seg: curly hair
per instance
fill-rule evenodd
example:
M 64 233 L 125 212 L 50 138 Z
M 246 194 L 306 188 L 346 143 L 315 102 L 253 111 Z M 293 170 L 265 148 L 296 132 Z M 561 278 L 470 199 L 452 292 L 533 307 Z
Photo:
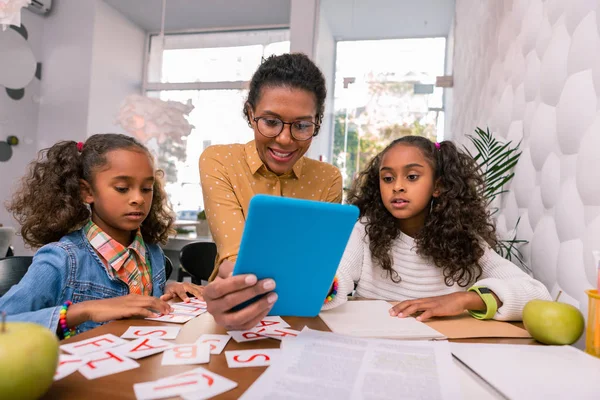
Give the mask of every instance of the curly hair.
M 132 137 L 119 134 L 97 134 L 88 138 L 80 153 L 76 141 L 61 141 L 49 148 L 40 151 L 37 159 L 30 164 L 28 172 L 22 179 L 18 188 L 7 207 L 21 225 L 21 235 L 28 246 L 36 248 L 58 240 L 65 235 L 83 226 L 91 217 L 90 210 L 82 200 L 80 188 L 80 179 L 84 180 L 93 186 L 95 172 L 107 164 L 107 153 L 114 150 L 125 149 L 145 152 L 151 157 L 147 148 Z M 153 197 L 149 214 L 140 227 L 144 240 L 149 243 L 166 243 L 174 220 L 162 180 L 162 171 L 157 171 L 153 189 Z
M 316 120 L 317 126 L 321 123 L 324 111 L 324 104 L 327 93 L 325 79 L 321 71 L 305 54 L 299 53 L 292 53 L 277 56 L 273 55 L 264 60 L 252 77 L 249 87 L 249 94 L 244 106 L 243 112 L 247 120 L 249 125 L 251 125 L 251 120 L 249 112 L 250 107 L 253 111 L 260 98 L 261 90 L 265 87 L 285 87 L 305 90 L 315 95 L 317 109 Z
M 370 249 L 373 258 L 396 284 L 402 279 L 393 268 L 391 253 L 393 241 L 401 232 L 396 219 L 385 207 L 381 199 L 379 170 L 382 159 L 388 150 L 397 145 L 413 146 L 419 149 L 434 171 L 434 181 L 440 191 L 439 197 L 432 199 L 431 210 L 426 218 L 424 225 L 415 238 L 417 254 L 432 260 L 435 265 L 443 270 L 446 285 L 450 286 L 456 283 L 463 287 L 476 280 L 482 275 L 482 269 L 479 260 L 485 252 L 485 242 L 494 248 L 496 241 L 495 227 L 491 221 L 481 189 L 484 183 L 479 167 L 473 158 L 461 151 L 450 141 L 442 141 L 437 149 L 434 143 L 427 139 L 419 136 L 406 136 L 394 141 L 375 157 L 359 175 L 353 186 L 349 195 L 349 202 L 359 207 L 361 217 L 366 223 L 366 231 L 370 239 Z

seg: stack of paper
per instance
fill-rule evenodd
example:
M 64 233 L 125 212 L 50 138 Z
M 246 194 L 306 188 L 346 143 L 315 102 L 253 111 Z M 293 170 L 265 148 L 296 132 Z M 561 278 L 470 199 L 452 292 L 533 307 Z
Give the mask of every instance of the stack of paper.
M 444 335 L 423 323 L 411 317 L 402 318 L 394 317 L 389 315 L 390 304 L 385 301 L 350 301 L 334 309 L 321 312 L 319 315 L 332 332 L 351 336 L 377 338 L 404 339 L 419 339 L 423 340 L 434 339 L 446 339 Z
M 310 330 L 306 328 L 297 337 L 283 340 L 279 357 L 271 366 L 245 393 L 240 399 L 274 399 L 278 398 L 319 399 L 327 398 L 346 399 L 386 399 L 415 398 L 437 400 L 453 400 L 462 398 L 458 380 L 447 342 L 403 342 L 374 339 L 361 339 L 324 332 Z

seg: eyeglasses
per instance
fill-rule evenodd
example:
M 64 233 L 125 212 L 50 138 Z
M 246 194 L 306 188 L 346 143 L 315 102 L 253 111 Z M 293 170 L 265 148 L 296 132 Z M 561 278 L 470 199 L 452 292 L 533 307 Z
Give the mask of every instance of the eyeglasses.
M 310 121 L 302 121 L 302 120 L 291 122 L 284 122 L 280 119 L 276 117 L 272 117 L 257 117 L 253 118 L 258 130 L 263 136 L 271 138 L 277 137 L 283 130 L 285 125 L 290 125 L 291 129 L 291 134 L 294 139 L 298 141 L 305 141 L 310 139 L 318 134 L 319 125 Z

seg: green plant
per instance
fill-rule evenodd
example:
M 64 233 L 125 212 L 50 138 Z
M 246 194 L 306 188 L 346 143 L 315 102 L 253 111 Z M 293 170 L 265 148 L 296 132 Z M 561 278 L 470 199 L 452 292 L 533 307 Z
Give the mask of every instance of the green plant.
M 206 220 L 206 215 L 205 210 L 200 211 L 197 215 L 197 220 Z
M 481 188 L 482 194 L 486 200 L 492 216 L 500 210 L 493 205 L 497 197 L 509 191 L 504 188 L 514 177 L 513 169 L 517 164 L 522 153 L 519 149 L 521 142 L 513 146 L 512 141 L 500 142 L 490 132 L 488 127 L 485 131 L 477 126 L 474 135 L 466 135 L 477 150 L 476 154 L 471 153 L 468 148 L 464 148 L 480 166 L 484 182 Z M 519 249 L 521 245 L 528 244 L 528 240 L 517 239 L 517 229 L 520 219 L 519 217 L 513 230 L 515 232 L 512 238 L 499 240 L 495 249 L 497 253 L 510 261 L 516 260 L 521 268 L 529 272 L 530 270 L 523 260 L 523 256 Z

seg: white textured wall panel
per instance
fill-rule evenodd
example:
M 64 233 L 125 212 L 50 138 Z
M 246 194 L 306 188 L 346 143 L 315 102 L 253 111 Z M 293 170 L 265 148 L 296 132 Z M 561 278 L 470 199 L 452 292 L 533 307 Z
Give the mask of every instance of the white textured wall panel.
M 503 1 L 457 0 L 456 10 L 454 74 L 455 78 L 452 129 L 454 139 L 463 142 L 462 133 L 473 131 L 476 126 L 487 127 L 499 137 L 516 142 L 521 141 L 522 156 L 515 170 L 515 177 L 503 199 L 498 221 L 503 235 L 509 235 L 519 217 L 518 238 L 531 241 L 521 249 L 535 277 L 545 283 L 550 290 L 561 289 L 585 311 L 586 296 L 583 291 L 595 285 L 597 271 L 593 265 L 591 251 L 600 249 L 600 0 L 523 0 Z
M 567 69 L 568 61 L 568 56 L 571 40 L 564 24 L 558 23 L 553 29 L 549 44 L 541 60 L 541 97 L 542 101 L 549 105 L 554 106 L 558 103 L 561 92 L 568 75 Z
M 597 97 L 592 82 L 591 70 L 586 70 L 574 74 L 568 78 L 563 88 L 557 108 L 556 117 L 558 141 L 561 149 L 564 154 L 573 154 L 577 153 L 581 139 L 584 134 L 586 129 L 590 126 L 596 113 L 597 103 Z
M 542 168 L 541 175 L 541 189 L 542 201 L 545 208 L 548 209 L 552 208 L 555 204 L 557 199 L 557 191 L 560 187 L 560 159 L 553 153 L 548 156 Z
M 544 103 L 540 103 L 534 115 L 531 125 L 530 150 L 533 165 L 538 171 L 542 169 L 543 164 L 546 159 L 554 149 L 557 141 L 556 131 L 557 127 L 556 118 L 556 108 L 548 105 Z
M 525 148 L 522 153 L 518 164 L 515 169 L 515 177 L 513 178 L 512 187 L 515 193 L 518 205 L 522 208 L 528 207 L 531 199 L 531 191 L 536 185 L 536 172 L 534 167 L 533 167 L 529 149 Z
M 600 206 L 600 112 L 595 121 L 586 132 L 581 142 L 579 153 L 577 161 L 576 174 L 577 189 L 585 205 Z
M 568 73 L 571 74 L 581 71 L 591 69 L 593 63 L 594 57 L 592 56 L 598 48 L 599 43 L 596 22 L 596 17 L 595 12 L 590 12 L 578 26 L 573 34 L 573 39 L 568 58 Z
M 574 178 L 570 178 L 561 185 L 558 191 L 558 197 L 555 212 L 556 225 L 559 238 L 562 242 L 580 238 L 585 230 L 585 223 L 584 206 L 577 190 Z
M 531 258 L 534 275 L 548 287 L 551 287 L 556 282 L 558 253 L 560 244 L 556 230 L 554 219 L 550 216 L 544 216 L 536 226 L 532 240 Z

